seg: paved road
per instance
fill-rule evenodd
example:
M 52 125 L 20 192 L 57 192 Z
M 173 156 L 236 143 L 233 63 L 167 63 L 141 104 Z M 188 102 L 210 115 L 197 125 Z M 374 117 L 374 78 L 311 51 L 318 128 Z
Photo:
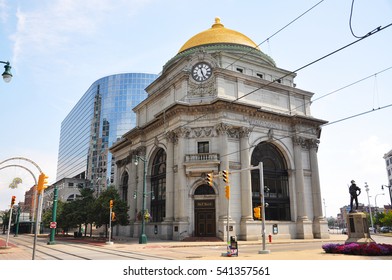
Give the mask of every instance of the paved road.
M 69 238 L 66 240 L 58 238 L 55 245 L 46 245 L 47 238 L 38 238 L 35 256 L 35 260 L 153 260 L 216 260 L 229 259 L 225 256 L 226 250 L 226 246 L 225 242 L 180 242 L 153 240 L 149 240 L 149 244 L 138 244 L 137 239 L 115 240 L 113 245 L 108 245 L 104 242 L 90 242 Z M 358 256 L 335 254 L 325 254 L 321 247 L 324 243 L 344 243 L 348 235 L 332 234 L 330 239 L 316 240 L 275 240 L 271 243 L 266 244 L 266 249 L 270 250 L 270 254 L 260 254 L 259 251 L 263 249 L 261 242 L 243 241 L 238 241 L 239 251 L 239 256 L 232 259 L 256 260 L 260 259 L 269 260 L 346 260 L 369 259 L 380 259 L 391 260 L 392 256 L 384 257 L 378 257 Z M 31 235 L 20 235 L 16 237 L 11 236 L 9 243 L 13 246 L 7 249 L 0 249 L 0 259 L 8 259 L 15 260 L 19 259 L 32 260 L 33 238 Z M 373 239 L 378 243 L 392 244 L 392 237 L 386 237 L 374 234 Z M 5 236 L 0 236 L 0 243 L 1 239 L 5 240 Z

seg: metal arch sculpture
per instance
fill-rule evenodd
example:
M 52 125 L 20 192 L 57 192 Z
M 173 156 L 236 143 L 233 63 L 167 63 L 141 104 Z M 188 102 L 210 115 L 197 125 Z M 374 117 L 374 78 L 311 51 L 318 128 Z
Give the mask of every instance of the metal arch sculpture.
M 40 219 L 41 213 L 40 213 L 42 206 L 41 207 L 42 202 L 41 197 L 40 195 L 39 199 L 38 206 L 37 214 L 36 215 L 35 207 L 33 207 L 33 217 L 36 216 L 35 227 L 33 250 L 32 260 L 36 259 L 35 258 L 36 247 L 37 241 L 37 237 L 39 229 Z M 43 173 L 40 167 L 33 161 L 27 158 L 21 157 L 13 157 L 0 162 L 0 166 L 1 165 L 6 162 L 13 160 L 24 160 L 31 163 L 32 164 L 39 170 L 40 174 L 44 174 Z M 21 165 L 8 165 L 4 167 L 0 167 L 0 170 L 5 168 L 14 166 L 15 167 L 20 167 L 28 171 L 33 177 L 35 182 L 35 186 L 37 186 L 37 180 L 34 174 L 27 168 Z M 34 198 L 35 196 L 35 203 L 37 203 L 36 198 L 37 200 L 37 192 L 35 187 Z
M 0 161 L 0 165 L 8 161 L 15 160 L 24 160 L 31 163 L 38 169 L 41 174 L 42 172 L 42 171 L 40 167 L 33 161 L 27 158 L 23 157 L 12 157 L 14 158 L 10 158 L 5 160 L 1 162 Z
M 7 165 L 3 167 L 0 167 L 0 170 L 11 167 L 18 167 L 22 168 L 26 170 L 31 174 L 34 179 L 35 185 L 37 185 L 37 181 L 35 176 L 30 169 L 27 168 L 21 165 L 14 164 L 12 165 Z

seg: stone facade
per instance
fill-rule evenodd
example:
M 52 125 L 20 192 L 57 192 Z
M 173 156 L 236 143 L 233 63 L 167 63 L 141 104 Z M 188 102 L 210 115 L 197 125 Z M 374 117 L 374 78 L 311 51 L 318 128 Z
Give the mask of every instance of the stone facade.
M 312 117 L 310 113 L 310 101 L 313 93 L 296 88 L 294 82 L 295 74 L 276 67 L 273 61 L 260 51 L 253 52 L 249 47 L 227 44 L 223 45 L 205 45 L 187 50 L 172 58 L 163 68 L 162 74 L 146 90 L 149 96 L 134 109 L 137 115 L 137 127 L 127 133 L 109 149 L 116 159 L 115 184 L 130 207 L 129 214 L 131 221 L 130 226 L 117 226 L 114 230 L 114 235 L 140 236 L 141 224 L 138 214 L 142 209 L 143 193 L 147 199 L 146 208 L 152 213 L 153 219 L 146 224 L 146 236 L 166 239 L 181 240 L 189 236 L 215 236 L 225 240 L 229 224 L 229 235 L 242 240 L 256 240 L 261 238 L 261 222 L 253 218 L 253 210 L 260 196 L 257 180 L 259 173 L 250 170 L 240 171 L 256 165 L 262 160 L 266 167 L 264 178 L 269 191 L 266 195 L 266 201 L 270 206 L 266 208 L 266 234 L 275 234 L 274 238 L 324 238 L 328 236 L 327 224 L 323 217 L 317 157 L 317 150 L 321 131 L 320 126 L 327 122 Z M 192 67 L 199 62 L 208 63 L 212 68 L 212 76 L 204 82 L 197 82 L 192 77 Z M 225 184 L 219 176 L 222 170 L 230 170 L 230 210 L 227 218 L 227 200 L 225 196 Z M 143 192 L 144 174 L 143 164 L 134 165 L 135 154 L 146 161 L 146 192 Z M 207 173 L 214 173 L 214 185 L 208 188 L 205 178 Z M 156 158 L 164 156 L 164 165 Z M 159 219 L 154 221 L 154 210 Z M 273 226 L 279 230 L 273 233 Z

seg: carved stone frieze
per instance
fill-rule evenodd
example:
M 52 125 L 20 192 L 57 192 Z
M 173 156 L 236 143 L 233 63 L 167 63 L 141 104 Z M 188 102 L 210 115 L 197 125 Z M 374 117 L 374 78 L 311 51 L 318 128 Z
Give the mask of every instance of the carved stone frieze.
M 177 128 L 172 132 L 175 133 L 176 137 L 179 138 L 179 137 L 184 138 L 188 138 L 191 131 L 191 129 L 187 127 L 181 127 Z
M 191 82 L 189 83 L 188 92 L 188 97 L 199 97 L 214 96 L 218 95 L 215 86 L 215 82 L 212 76 L 209 80 L 203 83 L 197 83 Z
M 244 127 L 237 127 L 223 123 L 222 123 L 215 125 L 215 130 L 217 131 L 218 135 L 222 135 L 225 134 L 230 138 L 234 138 L 239 139 L 245 133 L 249 133 L 244 130 Z

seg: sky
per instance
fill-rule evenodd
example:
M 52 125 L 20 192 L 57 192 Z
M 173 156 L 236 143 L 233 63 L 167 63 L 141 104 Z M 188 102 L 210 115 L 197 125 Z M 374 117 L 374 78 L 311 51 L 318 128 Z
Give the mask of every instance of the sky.
M 348 186 L 353 179 L 362 190 L 358 202 L 368 204 L 365 182 L 369 185 L 370 204 L 380 206 L 390 203 L 389 195 L 380 186 L 389 184 L 383 155 L 392 150 L 392 131 L 388 122 L 392 113 L 392 97 L 390 86 L 392 75 L 392 28 L 387 26 L 392 23 L 392 1 L 382 0 L 367 1 L 359 0 L 354 2 L 350 28 L 351 0 L 298 1 L 224 0 L 207 1 L 163 0 L 0 0 L 0 60 L 11 62 L 13 78 L 10 83 L 0 82 L 0 122 L 1 126 L 0 149 L 0 162 L 14 158 L 24 158 L 8 161 L 0 165 L 23 165 L 38 176 L 38 168 L 25 159 L 33 161 L 49 178 L 49 183 L 55 183 L 61 122 L 91 85 L 97 80 L 108 75 L 131 72 L 160 73 L 164 64 L 174 56 L 185 42 L 194 35 L 211 27 L 217 16 L 226 27 L 245 34 L 260 46 L 261 50 L 273 58 L 279 68 L 297 72 L 296 87 L 314 93 L 311 111 L 313 117 L 331 122 L 322 129 L 318 153 L 324 216 L 336 216 L 340 207 L 349 204 Z M 17 197 L 16 201 L 23 201 L 24 194 L 34 183 L 33 177 L 24 168 L 8 167 L 0 170 L 0 210 L 8 209 L 12 194 Z M 386 28 L 362 40 L 357 39 L 379 27 Z M 352 45 L 306 67 L 303 67 L 351 43 Z M 22 181 L 15 190 L 8 187 L 15 177 Z M 368 111 L 372 112 L 338 122 L 334 122 Z

